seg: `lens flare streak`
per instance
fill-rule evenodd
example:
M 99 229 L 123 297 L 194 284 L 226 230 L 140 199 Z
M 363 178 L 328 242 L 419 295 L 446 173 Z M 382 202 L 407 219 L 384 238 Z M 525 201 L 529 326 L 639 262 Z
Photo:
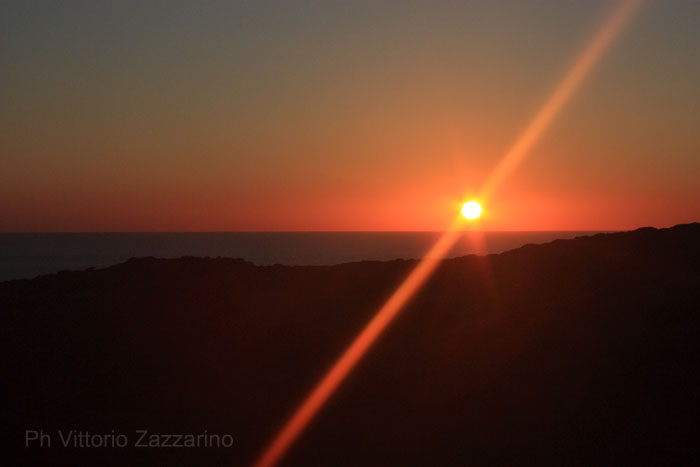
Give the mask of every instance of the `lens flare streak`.
M 405 305 L 429 278 L 460 236 L 462 220 L 458 219 L 439 239 L 374 316 L 302 403 L 268 446 L 254 465 L 262 467 L 275 465 L 291 446 L 339 385 Z M 552 94 L 508 151 L 482 187 L 478 199 L 485 202 L 506 177 L 511 174 L 538 140 L 621 29 L 641 4 L 643 0 L 626 0 L 621 2 L 598 31 Z
M 539 139 L 594 65 L 642 2 L 642 0 L 628 0 L 621 3 L 595 35 L 593 39 L 578 58 L 572 67 L 548 99 L 498 164 L 480 191 L 479 198 L 485 202 L 493 193 L 498 185 L 520 164 L 528 152 Z
M 364 328 L 315 388 L 295 413 L 255 465 L 260 466 L 270 466 L 276 463 L 351 370 L 403 307 L 429 277 L 452 246 L 461 233 L 457 222 L 454 227 L 443 234 L 437 242 Z

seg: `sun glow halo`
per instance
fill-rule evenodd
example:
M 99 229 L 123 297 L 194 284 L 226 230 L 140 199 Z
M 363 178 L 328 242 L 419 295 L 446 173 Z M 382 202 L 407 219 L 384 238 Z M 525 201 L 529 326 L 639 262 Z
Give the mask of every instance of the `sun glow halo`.
M 465 202 L 462 206 L 461 211 L 462 215 L 467 219 L 474 220 L 480 217 L 482 213 L 482 208 L 480 204 L 476 201 L 471 201 Z

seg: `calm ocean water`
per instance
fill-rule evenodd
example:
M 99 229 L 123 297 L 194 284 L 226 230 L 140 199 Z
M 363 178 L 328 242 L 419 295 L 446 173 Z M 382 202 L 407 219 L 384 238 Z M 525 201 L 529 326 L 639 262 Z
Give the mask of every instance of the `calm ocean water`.
M 434 232 L 322 232 L 306 233 L 290 232 L 276 233 L 47 233 L 0 233 L 0 281 L 24 278 L 66 270 L 79 270 L 91 267 L 103 267 L 119 263 L 133 257 L 152 256 L 166 258 L 186 256 L 243 258 L 259 265 L 283 264 L 292 265 L 323 265 L 365 260 L 388 260 L 400 258 L 421 258 L 441 233 Z M 530 243 L 543 243 L 556 239 L 588 235 L 595 232 L 486 232 L 483 237 L 485 241 L 479 247 L 467 233 L 450 252 L 450 257 L 472 254 L 498 253 Z

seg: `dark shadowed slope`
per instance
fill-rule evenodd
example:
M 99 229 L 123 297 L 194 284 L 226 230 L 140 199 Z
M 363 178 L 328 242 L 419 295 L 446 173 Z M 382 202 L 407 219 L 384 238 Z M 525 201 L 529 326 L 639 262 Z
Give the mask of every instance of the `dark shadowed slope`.
M 528 246 L 498 255 L 447 260 L 351 375 L 285 459 L 289 465 L 488 464 L 519 463 L 583 464 L 652 461 L 663 464 L 696 461 L 698 432 L 698 356 L 700 346 L 700 223 L 660 230 L 646 229 Z M 308 391 L 416 262 L 412 261 L 368 262 L 326 267 L 257 267 L 240 260 L 183 258 L 174 261 L 143 258 L 102 270 L 62 273 L 30 280 L 0 283 L 0 306 L 10 402 L 3 414 L 20 463 L 53 459 L 55 463 L 98 462 L 102 463 L 238 465 L 251 461 Z M 62 449 L 56 433 L 57 429 L 126 433 L 133 444 L 136 428 L 159 433 L 231 433 L 235 444 L 229 449 Z M 51 449 L 23 449 L 25 429 L 41 429 L 54 435 Z

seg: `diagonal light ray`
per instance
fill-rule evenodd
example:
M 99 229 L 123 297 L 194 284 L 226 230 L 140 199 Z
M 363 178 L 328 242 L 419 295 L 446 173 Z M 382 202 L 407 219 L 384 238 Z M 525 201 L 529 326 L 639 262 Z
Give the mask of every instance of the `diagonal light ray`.
M 263 452 L 254 465 L 261 467 L 276 465 L 339 385 L 405 305 L 415 294 L 432 274 L 443 258 L 451 249 L 461 235 L 462 221 L 459 217 L 416 266 L 314 388 Z M 539 139 L 597 61 L 639 6 L 643 0 L 622 0 L 596 33 L 589 44 L 577 58 L 576 62 L 499 163 L 481 189 L 479 199 L 485 201 L 526 156 L 528 152 Z
M 583 79 L 590 71 L 628 20 L 641 4 L 643 0 L 627 0 L 621 2 L 598 31 L 560 83 L 499 163 L 485 183 L 480 192 L 480 198 L 484 203 L 491 196 L 497 187 L 520 163 L 543 134 L 554 118 L 581 83 Z
M 435 269 L 461 234 L 456 225 L 441 236 L 441 237 L 365 327 L 312 391 L 255 465 L 260 466 L 274 466 L 281 457 L 359 360 Z

